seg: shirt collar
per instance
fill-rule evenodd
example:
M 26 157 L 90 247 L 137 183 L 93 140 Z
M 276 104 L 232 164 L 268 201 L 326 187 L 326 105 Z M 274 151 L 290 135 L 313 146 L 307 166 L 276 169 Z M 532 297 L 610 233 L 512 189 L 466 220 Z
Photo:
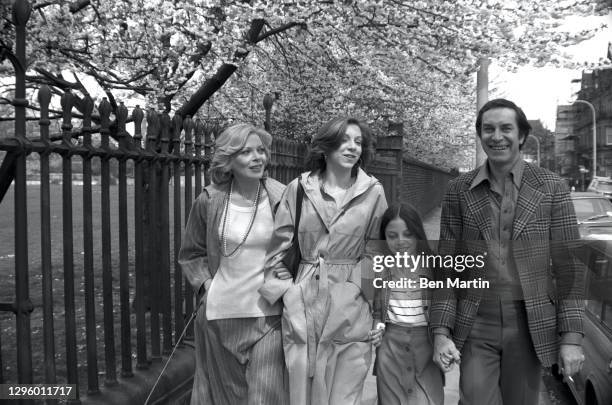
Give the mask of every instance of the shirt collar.
M 470 189 L 471 190 L 486 180 L 491 184 L 491 174 L 489 169 L 488 160 L 479 168 L 478 172 L 476 175 L 471 184 Z M 522 159 L 518 159 L 510 171 L 511 177 L 516 187 L 520 188 L 525 163 Z

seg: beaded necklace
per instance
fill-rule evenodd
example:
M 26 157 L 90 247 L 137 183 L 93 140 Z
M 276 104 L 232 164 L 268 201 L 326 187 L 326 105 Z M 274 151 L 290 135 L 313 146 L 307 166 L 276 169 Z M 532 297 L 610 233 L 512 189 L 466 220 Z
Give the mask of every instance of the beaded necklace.
M 247 229 L 242 238 L 241 242 L 228 254 L 227 251 L 227 237 L 226 226 L 230 212 L 229 206 L 233 195 L 233 181 L 232 181 L 224 203 L 224 211 L 221 235 L 222 246 L 221 253 L 224 257 L 233 257 L 245 242 L 252 228 L 256 215 L 261 195 L 261 182 L 258 182 L 257 194 L 253 204 L 251 217 Z

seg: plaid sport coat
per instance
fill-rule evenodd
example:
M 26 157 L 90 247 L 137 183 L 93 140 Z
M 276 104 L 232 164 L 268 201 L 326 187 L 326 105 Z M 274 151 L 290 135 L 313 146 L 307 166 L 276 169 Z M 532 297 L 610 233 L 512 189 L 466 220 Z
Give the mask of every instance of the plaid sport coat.
M 544 366 L 548 367 L 557 362 L 560 334 L 567 332 L 583 333 L 582 322 L 583 313 L 584 267 L 571 251 L 579 246 L 579 234 L 575 214 L 568 187 L 562 179 L 552 172 L 525 162 L 524 171 L 519 191 L 512 231 L 512 252 L 516 265 L 525 303 L 529 329 L 536 353 Z M 482 254 L 486 241 L 494 239 L 491 228 L 491 212 L 487 181 L 469 190 L 479 168 L 451 180 L 443 199 L 441 216 L 439 254 L 444 255 L 468 254 L 477 255 Z M 430 331 L 440 326 L 449 328 L 458 350 L 462 348 L 469 334 L 484 290 L 446 288 L 435 291 L 430 310 Z

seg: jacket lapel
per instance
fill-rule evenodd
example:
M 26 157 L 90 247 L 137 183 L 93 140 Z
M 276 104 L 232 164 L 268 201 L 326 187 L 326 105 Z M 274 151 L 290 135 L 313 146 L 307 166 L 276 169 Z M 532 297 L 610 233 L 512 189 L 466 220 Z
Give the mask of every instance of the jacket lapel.
M 490 203 L 486 184 L 482 183 L 472 189 L 465 190 L 463 193 L 467 206 L 467 210 L 472 214 L 466 217 L 471 218 L 475 221 L 477 227 L 480 231 L 484 240 L 491 240 L 492 236 L 491 223 L 490 224 L 491 212 Z M 477 239 L 476 235 L 473 239 Z
M 530 166 L 526 163 L 520 188 L 515 212 L 515 216 L 513 225 L 512 240 L 517 240 L 520 234 L 535 214 L 540 203 L 545 194 L 539 190 L 542 183 L 536 173 L 533 172 Z

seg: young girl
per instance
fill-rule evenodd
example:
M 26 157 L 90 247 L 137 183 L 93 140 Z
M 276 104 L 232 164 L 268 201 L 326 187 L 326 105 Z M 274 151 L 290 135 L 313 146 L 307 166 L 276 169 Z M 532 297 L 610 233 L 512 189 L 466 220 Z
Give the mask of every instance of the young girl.
M 382 342 L 377 350 L 375 372 L 377 379 L 378 403 L 386 405 L 402 404 L 431 405 L 442 405 L 444 400 L 443 376 L 439 368 L 432 362 L 433 348 L 427 332 L 429 292 L 418 288 L 420 278 L 425 277 L 433 279 L 432 269 L 418 268 L 393 267 L 384 270 L 382 276 L 385 281 L 398 280 L 404 278 L 416 280 L 415 288 L 375 288 L 374 313 L 374 321 L 383 331 Z M 433 254 L 427 243 L 422 222 L 417 212 L 411 205 L 396 204 L 389 207 L 383 215 L 381 225 L 380 238 L 386 241 L 387 253 L 394 255 L 398 252 L 403 256 L 405 251 L 409 255 L 424 255 Z

